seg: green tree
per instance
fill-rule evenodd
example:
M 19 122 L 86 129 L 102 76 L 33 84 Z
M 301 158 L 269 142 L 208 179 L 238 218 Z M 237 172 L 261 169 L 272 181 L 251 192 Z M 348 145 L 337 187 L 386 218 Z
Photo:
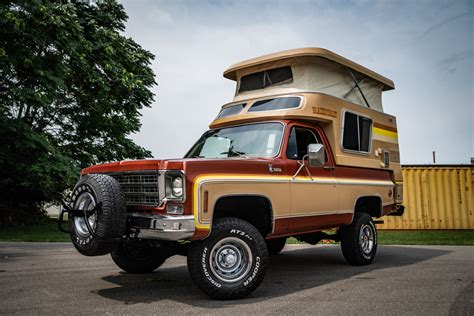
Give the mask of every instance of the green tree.
M 154 56 L 132 40 L 122 34 L 127 16 L 122 5 L 113 0 L 81 1 L 52 1 L 27 0 L 23 1 L 2 1 L 0 5 L 0 210 L 0 219 L 3 223 L 12 222 L 12 213 L 20 209 L 40 211 L 45 202 L 55 202 L 62 198 L 62 192 L 73 185 L 79 168 L 105 161 L 151 157 L 151 153 L 133 142 L 128 136 L 140 129 L 140 109 L 150 106 L 153 99 L 151 88 L 155 83 L 150 64 Z

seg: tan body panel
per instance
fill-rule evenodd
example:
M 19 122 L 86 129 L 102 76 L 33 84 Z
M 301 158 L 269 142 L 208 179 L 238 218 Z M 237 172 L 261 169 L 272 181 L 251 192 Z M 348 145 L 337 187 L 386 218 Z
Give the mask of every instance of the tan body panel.
M 308 179 L 296 179 L 291 182 L 291 216 L 300 216 L 323 215 L 339 213 L 340 209 L 338 205 L 338 188 L 333 178 L 327 179 L 313 179 L 314 180 Z M 318 181 L 320 183 L 314 183 L 314 181 Z
M 394 204 L 393 193 L 394 184 L 388 180 L 385 184 L 379 185 L 374 184 L 370 185 L 356 184 L 343 184 L 345 183 L 338 184 L 338 193 L 339 191 L 338 200 L 339 208 L 343 211 L 349 212 L 354 210 L 355 204 L 359 198 L 366 197 L 371 197 L 375 196 L 381 199 L 382 206 L 392 205 Z
M 285 217 L 291 216 L 290 209 L 290 184 L 288 180 L 278 180 L 266 179 L 261 176 L 249 177 L 253 180 L 240 179 L 230 176 L 226 179 L 220 175 L 217 179 L 208 178 L 199 184 L 200 188 L 199 193 L 201 203 L 199 215 L 200 223 L 205 224 L 210 224 L 212 220 L 213 210 L 216 203 L 219 198 L 230 196 L 237 196 L 254 195 L 268 198 L 271 203 L 274 218 Z M 204 200 L 203 195 L 206 190 L 208 193 L 208 207 L 209 211 L 206 213 L 203 212 L 204 206 L 202 204 Z

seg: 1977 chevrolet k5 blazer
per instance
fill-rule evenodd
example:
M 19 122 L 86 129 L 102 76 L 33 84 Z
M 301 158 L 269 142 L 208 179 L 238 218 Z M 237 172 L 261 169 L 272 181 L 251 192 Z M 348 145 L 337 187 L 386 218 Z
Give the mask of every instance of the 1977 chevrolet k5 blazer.
M 377 234 L 373 218 L 402 214 L 402 175 L 400 165 L 396 118 L 383 112 L 381 97 L 383 91 L 394 89 L 393 81 L 325 49 L 317 48 L 304 48 L 285 51 L 247 60 L 232 66 L 224 72 L 224 77 L 236 81 L 236 92 L 233 101 L 224 105 L 210 127 L 182 159 L 125 161 L 101 164 L 85 168 L 63 212 L 67 212 L 72 242 L 79 252 L 88 256 L 111 254 L 113 260 L 122 269 L 130 273 L 147 273 L 156 269 L 169 257 L 176 254 L 187 255 L 189 273 L 196 285 L 210 297 L 220 299 L 240 298 L 254 291 L 263 280 L 269 263 L 269 255 L 280 253 L 288 236 L 295 236 L 298 240 L 314 244 L 325 238 L 340 241 L 343 254 L 349 265 L 366 265 L 373 261 L 377 248 Z

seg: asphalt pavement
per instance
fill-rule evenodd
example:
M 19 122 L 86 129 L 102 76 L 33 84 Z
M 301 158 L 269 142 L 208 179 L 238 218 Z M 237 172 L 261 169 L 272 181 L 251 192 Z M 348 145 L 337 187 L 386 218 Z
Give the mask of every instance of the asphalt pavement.
M 11 314 L 122 314 L 138 315 L 151 314 L 188 314 L 263 315 L 269 314 L 304 315 L 474 315 L 474 247 L 466 246 L 380 246 L 374 264 L 362 267 L 353 267 L 346 264 L 338 246 L 330 245 L 309 246 L 305 245 L 287 245 L 281 255 L 271 257 L 269 270 L 263 284 L 247 298 L 235 301 L 212 301 L 196 288 L 189 277 L 184 257 L 176 256 L 168 259 L 164 265 L 151 274 L 135 275 L 126 274 L 117 268 L 109 256 L 95 257 L 85 257 L 79 254 L 70 243 L 0 243 L 0 315 Z

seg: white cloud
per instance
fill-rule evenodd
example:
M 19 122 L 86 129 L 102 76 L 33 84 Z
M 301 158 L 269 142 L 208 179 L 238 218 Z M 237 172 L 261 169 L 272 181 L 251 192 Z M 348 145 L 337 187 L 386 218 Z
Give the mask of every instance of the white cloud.
M 234 91 L 234 83 L 222 77 L 223 71 L 230 65 L 241 60 L 284 49 L 309 46 L 325 47 L 368 67 L 394 80 L 397 89 L 384 95 L 384 108 L 398 118 L 402 163 L 431 163 L 431 150 L 436 150 L 439 163 L 466 163 L 474 156 L 473 99 L 474 82 L 473 73 L 473 10 L 469 1 L 438 2 L 386 1 L 371 2 L 281 1 L 262 2 L 246 1 L 124 1 L 124 6 L 130 18 L 127 24 L 126 34 L 157 56 L 153 68 L 157 76 L 156 98 L 152 108 L 143 110 L 142 130 L 133 138 L 141 145 L 151 150 L 156 158 L 181 157 L 207 127 L 224 103 L 231 101 Z

